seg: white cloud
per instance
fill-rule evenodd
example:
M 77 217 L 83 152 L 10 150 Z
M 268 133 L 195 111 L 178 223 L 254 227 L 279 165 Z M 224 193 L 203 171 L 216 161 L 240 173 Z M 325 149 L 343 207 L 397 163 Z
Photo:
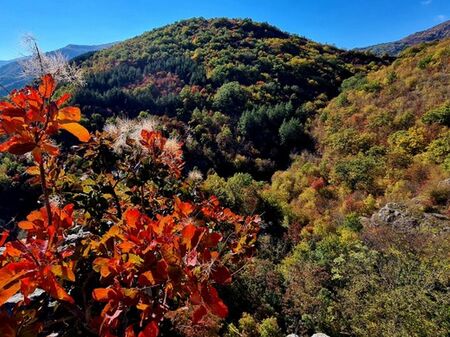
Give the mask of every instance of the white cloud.
M 422 0 L 421 3 L 423 5 L 430 5 L 431 4 L 433 0 Z
M 437 15 L 436 18 L 437 21 L 444 22 L 447 18 L 447 16 L 445 15 L 440 14 L 442 15 Z

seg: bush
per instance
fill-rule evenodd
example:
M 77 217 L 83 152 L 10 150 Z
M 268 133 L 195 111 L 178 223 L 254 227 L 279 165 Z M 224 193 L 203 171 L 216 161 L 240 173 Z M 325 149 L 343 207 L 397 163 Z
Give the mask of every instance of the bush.
M 237 82 L 230 82 L 226 83 L 219 88 L 213 98 L 213 106 L 220 111 L 228 115 L 233 116 L 240 116 L 243 112 L 244 109 L 247 102 L 247 93 L 241 85 Z
M 423 122 L 429 124 L 435 123 L 450 127 L 450 103 L 448 102 L 443 105 L 435 109 L 429 111 L 425 113 L 422 119 Z
M 291 119 L 283 121 L 279 129 L 279 133 L 281 144 L 286 146 L 293 145 L 298 145 L 296 144 L 303 136 L 303 126 L 297 118 L 291 118 Z
M 360 216 L 358 214 L 354 213 L 351 213 L 347 215 L 346 216 L 343 223 L 343 227 L 351 230 L 357 232 L 361 230 L 362 229 L 362 225 L 360 220 Z
M 277 320 L 275 317 L 265 318 L 260 324 L 259 322 L 257 329 L 261 337 L 282 337 L 283 335 L 278 325 Z
M 370 193 L 372 192 L 376 192 L 376 180 L 380 173 L 381 168 L 379 160 L 373 157 L 362 155 L 364 154 L 358 154 L 357 156 L 348 158 L 337 163 L 334 169 L 335 175 L 338 181 L 343 183 L 353 191 L 359 189 Z

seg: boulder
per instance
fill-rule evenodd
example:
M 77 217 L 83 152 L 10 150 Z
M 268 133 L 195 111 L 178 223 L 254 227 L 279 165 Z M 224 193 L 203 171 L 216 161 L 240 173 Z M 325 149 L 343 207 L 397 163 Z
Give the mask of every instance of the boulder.
M 450 231 L 450 218 L 446 215 L 438 213 L 426 213 L 399 203 L 393 203 L 391 202 L 382 207 L 379 211 L 374 213 L 370 218 L 361 217 L 361 221 L 364 226 L 388 226 L 393 227 L 401 231 L 409 232 L 412 231 L 419 231 L 422 229 L 431 228 L 436 232 L 446 232 Z
M 417 227 L 419 223 L 417 217 L 410 212 L 404 205 L 396 203 L 388 203 L 380 209 L 377 213 L 373 214 L 370 220 L 372 225 L 380 225 L 384 224 L 399 228 L 412 228 Z

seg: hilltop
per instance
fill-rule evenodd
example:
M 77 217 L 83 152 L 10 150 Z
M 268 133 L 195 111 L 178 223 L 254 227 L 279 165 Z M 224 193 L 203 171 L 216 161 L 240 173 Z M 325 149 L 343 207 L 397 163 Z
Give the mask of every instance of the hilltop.
M 290 153 L 313 147 L 313 143 L 308 134 L 307 125 L 318 109 L 324 106 L 328 100 L 339 94 L 337 89 L 343 80 L 359 72 L 375 68 L 386 61 L 357 52 L 340 50 L 332 46 L 319 44 L 299 36 L 289 34 L 265 23 L 259 23 L 248 20 L 218 19 L 207 20 L 199 18 L 180 22 L 151 31 L 107 49 L 77 60 L 87 73 L 87 85 L 75 92 L 75 102 L 84 108 L 84 113 L 91 116 L 91 127 L 101 128 L 106 118 L 121 115 L 133 118 L 141 114 L 163 116 L 172 120 L 171 124 L 183 138 L 187 139 L 186 146 L 190 163 L 204 170 L 212 168 L 225 175 L 238 171 L 247 171 L 266 178 L 276 169 L 288 164 Z

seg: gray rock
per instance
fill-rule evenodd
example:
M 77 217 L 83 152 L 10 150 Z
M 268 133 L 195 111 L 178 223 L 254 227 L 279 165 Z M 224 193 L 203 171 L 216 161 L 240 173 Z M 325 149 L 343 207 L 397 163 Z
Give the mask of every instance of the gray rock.
M 428 228 L 428 229 L 432 228 L 435 233 L 440 232 L 446 232 L 450 231 L 450 218 L 446 215 L 438 213 L 425 213 L 416 209 L 414 210 L 403 204 L 395 203 L 388 203 L 369 218 L 362 218 L 361 221 L 364 226 L 389 226 L 405 232 L 414 231 Z
M 443 180 L 438 183 L 438 187 L 450 187 L 450 178 Z
M 396 203 L 388 203 L 380 209 L 377 213 L 373 214 L 370 221 L 372 225 L 380 225 L 385 224 L 400 228 L 412 228 L 417 227 L 419 223 L 416 215 L 414 215 L 403 205 Z

